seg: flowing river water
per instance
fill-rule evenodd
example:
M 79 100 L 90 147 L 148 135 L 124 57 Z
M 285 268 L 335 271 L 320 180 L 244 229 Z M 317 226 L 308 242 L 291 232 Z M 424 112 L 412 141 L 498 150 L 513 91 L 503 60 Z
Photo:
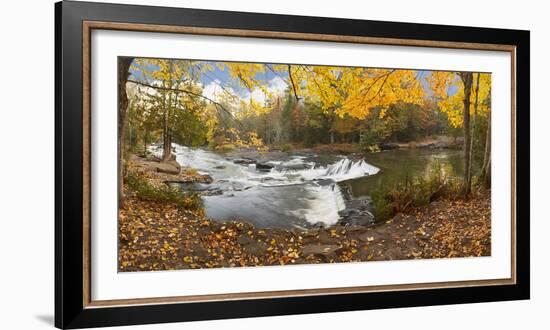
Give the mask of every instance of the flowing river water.
M 273 153 L 258 159 L 217 153 L 207 149 L 186 147 L 174 145 L 177 161 L 183 166 L 194 168 L 201 172 L 210 174 L 214 181 L 210 184 L 178 184 L 185 191 L 192 191 L 200 193 L 207 217 L 220 221 L 237 220 L 246 221 L 260 227 L 295 228 L 306 228 L 314 226 L 330 226 L 345 221 L 368 225 L 374 222 L 369 196 L 373 191 L 400 179 L 405 172 L 414 175 L 424 175 L 435 161 L 444 165 L 443 170 L 453 175 L 460 172 L 460 153 L 452 150 L 394 150 L 366 155 L 364 159 L 333 155 L 321 155 L 307 152 L 303 153 Z

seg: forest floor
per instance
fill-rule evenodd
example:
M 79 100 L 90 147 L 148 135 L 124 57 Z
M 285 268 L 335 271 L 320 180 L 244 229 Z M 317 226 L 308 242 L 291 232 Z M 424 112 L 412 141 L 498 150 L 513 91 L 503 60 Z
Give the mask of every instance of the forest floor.
M 202 210 L 191 211 L 181 208 L 172 203 L 143 200 L 129 194 L 119 211 L 119 271 L 143 271 L 200 268 L 348 262 L 459 257 L 489 256 L 491 251 L 490 192 L 473 195 L 470 199 L 443 199 L 433 202 L 429 206 L 403 214 L 398 214 L 388 221 L 372 226 L 337 226 L 304 230 L 268 229 L 257 228 L 245 222 L 234 221 L 223 223 L 204 218 Z M 148 162 L 137 163 L 139 169 L 147 173 L 151 182 L 157 183 L 175 178 L 179 180 L 199 182 L 208 178 L 191 170 L 182 169 L 180 174 L 168 174 L 152 170 L 158 165 Z

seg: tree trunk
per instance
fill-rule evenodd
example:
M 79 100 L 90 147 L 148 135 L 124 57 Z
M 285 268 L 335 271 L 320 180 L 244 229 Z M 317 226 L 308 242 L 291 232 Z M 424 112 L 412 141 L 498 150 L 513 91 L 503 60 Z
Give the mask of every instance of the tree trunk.
M 464 144 L 463 148 L 464 154 L 464 173 L 463 194 L 469 194 L 471 190 L 471 184 L 470 163 L 471 161 L 469 149 L 471 143 L 470 124 L 470 101 L 472 82 L 473 78 L 473 74 L 469 72 L 460 74 L 464 84 L 464 101 L 463 99 L 464 107 L 463 115 L 464 137 Z
M 163 156 L 162 161 L 167 161 L 171 159 L 171 135 L 169 131 L 169 128 L 167 128 L 166 131 L 164 138 L 163 145 Z
M 476 80 L 475 98 L 474 109 L 474 114 L 472 122 L 471 132 L 471 136 L 469 148 L 469 156 L 470 162 L 468 172 L 470 177 L 469 181 L 471 182 L 472 174 L 473 152 L 474 138 L 476 127 L 478 111 L 479 86 L 480 80 L 480 75 L 478 72 Z
M 128 98 L 126 88 L 127 81 L 130 74 L 129 69 L 133 59 L 132 57 L 119 57 L 118 62 L 118 147 L 118 189 L 119 203 L 122 204 L 124 196 L 123 186 L 124 174 L 124 151 L 125 145 L 124 136 L 127 119 Z
M 487 187 L 489 187 L 491 182 L 491 114 L 489 111 L 488 116 L 486 139 L 484 157 L 483 164 L 481 172 L 480 181 Z
M 170 159 L 171 153 L 171 142 L 169 136 L 169 125 L 168 114 L 170 106 L 170 101 L 168 101 L 168 105 L 167 106 L 166 101 L 164 101 L 163 128 L 163 150 L 162 161 L 166 161 Z
M 147 155 L 148 138 L 149 131 L 148 133 L 148 131 L 149 130 L 145 129 L 143 140 L 144 140 L 144 148 L 143 152 L 146 157 Z
M 166 161 L 170 160 L 171 156 L 171 137 L 169 117 L 170 117 L 170 112 L 172 108 L 172 92 L 167 90 L 168 96 L 168 103 L 166 106 L 166 95 L 164 95 L 164 114 L 163 137 L 163 153 L 162 160 Z M 168 88 L 173 88 L 172 77 L 173 67 L 173 63 L 174 62 L 170 61 L 169 68 L 169 75 Z
M 334 131 L 330 131 L 330 144 L 334 144 L 335 142 Z

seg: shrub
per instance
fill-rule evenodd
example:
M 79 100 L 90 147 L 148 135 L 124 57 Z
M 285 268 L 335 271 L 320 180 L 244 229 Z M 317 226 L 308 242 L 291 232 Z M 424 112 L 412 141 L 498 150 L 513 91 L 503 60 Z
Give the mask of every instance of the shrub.
M 137 198 L 141 200 L 164 203 L 171 203 L 188 210 L 202 210 L 203 207 L 201 197 L 195 194 L 183 194 L 179 189 L 165 185 L 167 186 L 156 187 L 150 183 L 148 181 L 141 173 L 135 172 L 130 172 L 126 175 L 125 182 L 128 190 Z
M 444 171 L 440 163 L 435 163 L 430 170 L 427 177 L 416 177 L 412 178 L 406 175 L 403 180 L 385 189 L 372 194 L 372 199 L 376 221 L 385 221 L 392 217 L 397 213 L 410 211 L 415 208 L 425 206 L 435 200 L 445 197 L 454 198 L 460 196 L 461 179 L 455 178 L 448 178 L 444 175 Z
M 286 152 L 290 151 L 294 149 L 294 146 L 291 144 L 286 143 L 286 144 L 279 145 L 281 146 L 279 147 L 281 151 Z

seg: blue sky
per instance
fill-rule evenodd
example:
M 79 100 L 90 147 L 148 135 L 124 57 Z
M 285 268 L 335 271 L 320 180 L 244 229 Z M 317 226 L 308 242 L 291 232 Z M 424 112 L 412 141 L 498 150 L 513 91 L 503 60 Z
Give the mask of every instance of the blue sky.
M 246 89 L 237 82 L 232 80 L 228 71 L 226 70 L 222 70 L 216 66 L 216 62 L 203 62 L 209 64 L 213 66 L 214 70 L 202 74 L 199 80 L 205 86 L 215 81 L 219 81 L 225 86 L 229 86 L 233 89 L 240 94 L 246 94 Z M 275 78 L 280 78 L 286 80 L 288 76 L 285 72 L 279 72 L 275 73 L 267 69 L 264 73 L 257 73 L 255 78 L 261 81 L 269 82 Z

